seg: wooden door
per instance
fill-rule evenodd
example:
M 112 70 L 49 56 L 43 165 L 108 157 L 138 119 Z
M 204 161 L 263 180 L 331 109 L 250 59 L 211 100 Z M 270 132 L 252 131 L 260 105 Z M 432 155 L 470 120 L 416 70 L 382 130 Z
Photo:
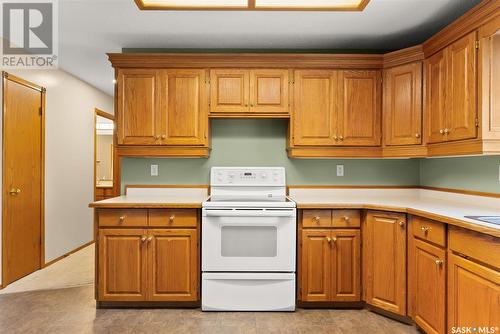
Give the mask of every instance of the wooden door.
M 418 239 L 413 238 L 412 247 L 409 255 L 413 257 L 409 261 L 409 275 L 412 281 L 412 287 L 409 293 L 412 299 L 413 317 L 417 325 L 427 333 L 432 334 L 442 334 L 446 333 L 446 327 L 445 314 L 446 306 L 445 302 L 446 298 L 446 254 L 445 250 Z
M 318 70 L 299 70 L 295 72 L 294 99 L 294 109 L 292 117 L 292 141 L 294 145 L 321 146 L 336 145 L 336 130 L 337 126 L 336 105 L 334 91 L 337 87 L 338 71 Z
M 289 87 L 288 70 L 274 69 L 260 69 L 250 71 L 250 112 L 261 113 L 288 113 L 289 109 Z
M 152 241 L 148 243 L 149 251 L 149 282 L 148 286 L 149 292 L 148 300 L 153 301 L 198 301 L 199 281 L 200 272 L 199 263 L 198 234 L 196 229 L 183 229 L 175 230 L 155 229 L 149 231 L 149 236 Z
M 500 323 L 500 272 L 486 267 L 456 255 L 448 251 L 448 331 L 451 332 L 452 327 L 497 327 Z
M 315 229 L 313 230 L 303 230 L 302 235 L 301 246 L 299 251 L 301 263 L 300 268 L 300 292 L 301 300 L 309 302 L 328 301 L 331 299 L 331 289 L 332 285 L 331 280 L 331 246 L 329 241 L 331 238 L 331 230 L 326 230 Z
M 210 92 L 210 101 L 211 105 L 210 110 L 211 113 L 247 113 L 249 110 L 249 85 L 250 83 L 248 70 L 234 69 L 216 69 L 210 71 Z
M 119 145 L 160 145 L 161 130 L 160 128 L 161 124 L 160 99 L 159 92 L 160 88 L 159 81 L 159 71 L 152 69 L 123 69 L 118 70 L 117 81 L 117 96 L 116 101 L 117 105 L 116 109 L 117 113 L 117 133 Z
M 384 75 L 384 102 L 383 106 L 385 131 L 384 136 L 386 145 L 390 146 L 395 145 L 417 145 L 422 144 L 422 62 L 418 62 L 400 66 L 385 70 Z
M 445 141 L 446 137 L 444 131 L 446 127 L 446 109 L 445 105 L 446 91 L 446 87 L 447 83 L 446 78 L 446 48 L 425 60 L 425 105 L 427 122 L 426 127 L 428 143 L 437 143 Z
M 447 140 L 459 140 L 477 138 L 477 128 L 476 124 L 477 114 L 477 51 L 475 47 L 477 33 L 473 32 L 452 44 L 448 48 L 448 61 L 447 92 L 448 96 L 447 103 L 447 127 L 448 129 Z
M 338 131 L 339 143 L 346 146 L 377 146 L 381 144 L 381 109 L 382 105 L 381 94 L 381 84 L 382 80 L 380 71 L 341 71 L 337 93 L 338 95 Z
M 346 229 L 344 230 L 333 230 L 331 240 L 333 249 L 331 266 L 332 264 L 332 301 L 361 301 L 361 258 L 360 253 L 361 249 L 360 236 L 360 230 L 355 229 L 351 230 Z
M 3 123 L 3 282 L 4 286 L 41 268 L 42 260 L 42 237 L 43 183 L 43 115 L 45 96 L 45 90 L 16 77 L 4 73 L 3 84 L 3 98 L 4 102 Z
M 98 269 L 98 301 L 144 301 L 147 297 L 147 231 L 143 229 L 100 229 L 98 243 L 99 258 Z
M 208 145 L 207 133 L 208 127 L 208 103 L 205 82 L 205 70 L 187 69 L 170 69 L 161 71 L 162 98 L 161 143 L 164 145 Z
M 406 216 L 403 214 L 369 211 L 366 216 L 364 230 L 363 254 L 364 296 L 367 303 L 393 313 L 405 316 L 406 312 Z

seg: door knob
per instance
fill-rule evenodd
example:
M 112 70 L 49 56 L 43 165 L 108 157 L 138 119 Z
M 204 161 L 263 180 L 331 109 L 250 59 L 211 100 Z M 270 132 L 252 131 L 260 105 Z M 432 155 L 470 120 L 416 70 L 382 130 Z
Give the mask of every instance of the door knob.
M 20 192 L 21 194 L 21 189 L 17 188 L 12 188 L 9 190 L 9 194 L 13 196 L 18 195 Z

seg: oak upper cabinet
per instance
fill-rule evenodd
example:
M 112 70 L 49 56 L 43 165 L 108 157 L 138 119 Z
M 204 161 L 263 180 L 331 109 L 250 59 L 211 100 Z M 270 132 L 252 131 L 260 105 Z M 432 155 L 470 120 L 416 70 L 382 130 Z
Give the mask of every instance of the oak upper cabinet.
M 336 133 L 337 127 L 336 94 L 339 72 L 326 70 L 297 70 L 294 74 L 295 79 L 294 90 L 294 109 L 292 117 L 292 145 L 321 146 L 335 145 L 339 139 Z
M 160 92 L 160 85 L 159 70 L 149 69 L 121 69 L 117 71 L 117 96 L 116 100 L 117 106 L 117 132 L 119 145 L 159 145 L 161 120 Z
M 411 239 L 411 249 L 409 253 L 411 257 L 408 262 L 410 267 L 408 271 L 409 278 L 408 279 L 412 281 L 410 295 L 412 299 L 411 303 L 412 307 L 411 313 L 416 324 L 428 334 L 446 334 L 446 251 L 442 248 L 413 237 Z
M 379 146 L 381 143 L 381 123 L 382 91 L 381 89 L 382 79 L 380 71 L 361 71 L 339 71 L 338 89 L 336 92 L 338 126 L 337 133 L 339 139 L 337 144 L 348 146 Z
M 331 252 L 329 241 L 331 238 L 331 230 L 325 230 L 316 229 L 314 230 L 302 230 L 300 253 L 301 268 L 300 281 L 300 297 L 302 301 L 314 302 L 321 301 L 330 301 L 332 293 Z
M 288 70 L 276 69 L 258 69 L 254 70 L 236 69 L 215 69 L 211 71 L 211 77 L 210 81 L 211 87 L 211 105 L 210 112 L 213 114 L 244 114 L 249 117 L 253 114 L 287 114 L 289 109 L 289 87 Z
M 425 62 L 425 69 L 426 91 L 425 95 L 426 99 L 425 105 L 427 116 L 427 139 L 429 143 L 436 143 L 444 141 L 444 130 L 446 126 L 445 102 L 446 94 L 446 58 L 447 50 L 445 49 L 428 58 Z
M 373 211 L 368 211 L 365 218 L 363 236 L 363 278 L 364 298 L 366 303 L 385 310 L 402 316 L 406 315 L 406 216 L 403 214 Z
M 143 229 L 100 229 L 98 243 L 99 243 L 98 252 L 98 299 L 101 301 L 144 301 L 147 297 L 147 231 Z
M 384 135 L 384 144 L 388 146 L 407 145 L 422 145 L 422 62 L 416 62 L 409 64 L 403 65 L 384 70 L 384 92 L 383 113 Z
M 181 145 L 188 146 L 195 145 L 208 146 L 208 141 L 207 135 L 208 127 L 208 100 L 205 83 L 206 71 L 193 69 L 170 69 L 161 71 L 162 97 L 161 143 L 165 145 Z
M 477 63 L 476 32 L 472 32 L 429 58 L 425 62 L 426 108 L 428 122 L 427 127 L 429 143 L 434 143 L 472 139 L 477 137 L 478 118 L 477 113 Z
M 245 113 L 249 112 L 249 87 L 250 83 L 249 76 L 250 74 L 248 70 L 238 69 L 214 69 L 210 71 L 210 113 Z
M 283 113 L 285 114 L 289 112 L 289 81 L 288 70 L 274 69 L 262 69 L 260 70 L 254 70 L 250 71 L 250 112 L 257 113 Z
M 149 231 L 151 240 L 149 253 L 150 259 L 149 272 L 151 284 L 149 300 L 154 301 L 194 301 L 198 300 L 199 271 L 197 229 L 181 229 L 177 230 L 173 229 L 154 229 Z

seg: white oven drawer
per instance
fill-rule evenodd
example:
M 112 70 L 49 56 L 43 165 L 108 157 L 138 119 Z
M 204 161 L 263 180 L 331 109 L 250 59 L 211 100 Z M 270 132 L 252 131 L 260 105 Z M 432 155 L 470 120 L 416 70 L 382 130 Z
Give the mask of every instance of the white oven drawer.
M 295 273 L 202 273 L 202 311 L 295 311 Z

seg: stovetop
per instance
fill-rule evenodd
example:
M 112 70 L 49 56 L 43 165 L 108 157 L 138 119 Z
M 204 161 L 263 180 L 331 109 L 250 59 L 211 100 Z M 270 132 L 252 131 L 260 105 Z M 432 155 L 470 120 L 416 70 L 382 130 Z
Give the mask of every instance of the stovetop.
M 203 203 L 203 207 L 207 207 L 214 208 L 216 207 L 233 208 L 243 207 L 248 208 L 250 207 L 255 208 L 296 208 L 296 203 L 287 197 L 283 200 L 265 200 L 267 201 L 259 200 L 243 200 L 235 198 L 234 200 L 227 200 L 229 199 L 221 200 L 215 200 L 215 201 L 210 198 Z

